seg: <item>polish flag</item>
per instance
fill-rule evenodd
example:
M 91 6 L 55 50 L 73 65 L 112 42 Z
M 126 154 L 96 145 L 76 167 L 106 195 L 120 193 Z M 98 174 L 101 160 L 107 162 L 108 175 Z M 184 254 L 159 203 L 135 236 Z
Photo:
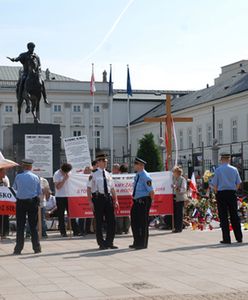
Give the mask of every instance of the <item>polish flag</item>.
M 92 72 L 90 86 L 90 95 L 93 96 L 96 91 L 95 83 L 94 70 L 94 65 L 92 65 Z
M 193 171 L 192 176 L 190 182 L 189 187 L 191 191 L 192 199 L 197 199 L 197 195 L 198 191 L 196 181 L 194 172 Z

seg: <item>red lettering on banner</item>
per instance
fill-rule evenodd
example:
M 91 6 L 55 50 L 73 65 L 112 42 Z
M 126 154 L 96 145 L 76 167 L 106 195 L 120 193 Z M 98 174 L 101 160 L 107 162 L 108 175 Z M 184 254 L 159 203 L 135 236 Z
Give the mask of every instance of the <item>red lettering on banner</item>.
M 0 215 L 15 215 L 16 213 L 16 206 L 15 202 L 5 201 L 0 201 Z
M 87 197 L 68 197 L 69 207 L 69 214 L 70 218 L 93 218 L 93 213 L 90 207 Z M 159 194 L 155 196 L 155 200 L 150 210 L 150 215 L 173 215 L 173 194 Z M 130 211 L 132 204 L 132 198 L 131 194 L 126 196 L 118 196 L 119 207 L 120 206 L 118 211 L 116 211 L 116 216 L 130 216 Z

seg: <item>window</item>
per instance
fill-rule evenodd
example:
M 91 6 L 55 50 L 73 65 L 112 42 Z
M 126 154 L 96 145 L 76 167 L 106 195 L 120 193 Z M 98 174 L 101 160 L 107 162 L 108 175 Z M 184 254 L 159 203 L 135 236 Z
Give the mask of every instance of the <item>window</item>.
M 231 141 L 233 142 L 237 142 L 238 140 L 238 123 L 237 119 L 232 119 L 231 122 Z
M 212 128 L 211 124 L 208 124 L 206 130 L 206 136 L 207 146 L 211 146 L 212 144 Z
M 81 112 L 81 106 L 79 105 L 73 105 L 73 112 L 77 112 L 75 113 L 80 112 Z
M 187 132 L 188 136 L 188 148 L 192 148 L 192 128 L 188 128 Z
M 99 113 L 100 111 L 100 106 L 99 105 L 95 105 L 94 107 L 94 111 L 95 113 Z
M 197 142 L 197 147 L 202 147 L 202 127 L 198 126 L 200 127 L 197 127 L 197 134 L 196 138 Z
M 11 105 L 5 105 L 5 112 L 13 112 L 13 106 Z
M 218 121 L 217 124 L 217 140 L 219 144 L 223 144 L 223 121 Z
M 61 112 L 62 110 L 62 108 L 60 104 L 56 104 L 52 107 L 54 108 L 54 112 Z
M 74 138 L 76 136 L 81 136 L 81 131 L 79 130 L 74 130 L 73 133 Z
M 101 135 L 100 131 L 95 131 L 95 145 L 97 149 L 100 149 L 101 147 Z
M 179 130 L 179 149 L 182 150 L 183 148 L 183 130 L 181 130 L 183 129 Z

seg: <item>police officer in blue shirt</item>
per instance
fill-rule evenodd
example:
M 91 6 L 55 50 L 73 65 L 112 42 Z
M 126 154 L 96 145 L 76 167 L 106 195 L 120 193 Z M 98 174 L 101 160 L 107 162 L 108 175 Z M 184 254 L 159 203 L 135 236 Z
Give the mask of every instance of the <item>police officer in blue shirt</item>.
M 240 176 L 238 170 L 234 167 L 230 165 L 230 154 L 224 153 L 221 156 L 221 165 L 216 169 L 215 174 L 211 182 L 211 184 L 214 188 L 216 194 L 218 209 L 223 238 L 223 239 L 220 243 L 226 244 L 230 244 L 231 242 L 229 226 L 228 213 L 229 213 L 231 222 L 233 229 L 235 237 L 238 243 L 242 243 L 242 233 L 241 229 L 240 220 L 237 209 L 237 198 L 236 193 L 240 185 L 241 181 Z
M 149 174 L 144 170 L 146 162 L 140 158 L 136 157 L 134 164 L 134 168 L 136 175 L 134 180 L 133 193 L 133 204 L 131 210 L 131 226 L 134 240 L 132 245 L 128 247 L 138 250 L 139 249 L 143 249 L 147 248 L 148 244 L 149 228 L 149 211 L 152 203 L 154 199 L 154 190 L 152 184 L 152 180 Z
M 41 253 L 41 247 L 39 241 L 37 229 L 39 199 L 39 197 L 41 194 L 41 188 L 40 181 L 39 177 L 31 172 L 32 168 L 33 160 L 27 159 L 22 160 L 22 166 L 23 172 L 17 175 L 13 184 L 13 188 L 16 192 L 16 200 L 17 198 L 16 207 L 16 220 L 17 224 L 16 245 L 14 249 L 14 255 L 20 255 L 23 249 L 24 245 L 24 231 L 26 220 L 26 215 L 28 215 L 28 220 L 30 228 L 32 245 L 34 253 Z

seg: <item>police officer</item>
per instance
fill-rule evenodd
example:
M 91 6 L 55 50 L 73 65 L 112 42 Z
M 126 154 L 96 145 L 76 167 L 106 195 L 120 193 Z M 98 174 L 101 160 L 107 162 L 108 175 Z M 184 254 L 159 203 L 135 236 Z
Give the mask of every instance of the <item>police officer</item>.
M 147 248 L 148 244 L 149 228 L 149 211 L 152 203 L 154 199 L 154 190 L 152 184 L 152 180 L 149 174 L 144 170 L 146 162 L 140 158 L 136 157 L 134 164 L 134 168 L 136 175 L 134 179 L 133 198 L 133 204 L 131 210 L 131 226 L 134 240 L 132 245 L 128 247 L 138 250 L 139 249 L 143 249 Z
M 237 206 L 237 199 L 236 192 L 240 185 L 241 181 L 240 176 L 238 170 L 234 167 L 230 165 L 230 154 L 224 153 L 221 156 L 221 166 L 216 169 L 215 174 L 211 182 L 211 184 L 214 188 L 216 194 L 218 209 L 223 238 L 223 239 L 220 243 L 226 244 L 230 244 L 231 242 L 229 226 L 228 213 L 230 214 L 230 218 L 234 233 L 236 239 L 238 243 L 242 243 L 242 234 L 241 230 L 240 219 L 238 215 Z
M 113 244 L 115 233 L 115 208 L 118 208 L 119 206 L 111 175 L 106 170 L 108 160 L 106 154 L 100 154 L 96 156 L 98 169 L 92 175 L 92 179 L 88 183 L 88 199 L 92 209 L 94 211 L 96 222 L 96 236 L 97 242 L 99 246 L 99 250 L 110 249 L 115 249 L 119 248 Z M 106 237 L 104 240 L 102 231 L 103 223 L 104 218 L 106 222 Z
M 16 205 L 16 220 L 17 224 L 16 245 L 14 249 L 14 255 L 20 255 L 22 250 L 24 246 L 24 231 L 26 220 L 26 215 L 28 215 L 28 222 L 30 227 L 32 246 L 35 253 L 41 253 L 41 247 L 39 241 L 37 229 L 38 213 L 39 197 L 42 193 L 40 181 L 39 177 L 31 172 L 32 168 L 33 160 L 28 159 L 24 159 L 22 162 L 23 173 L 17 175 L 14 182 L 13 187 L 16 192 L 16 196 L 17 200 Z

